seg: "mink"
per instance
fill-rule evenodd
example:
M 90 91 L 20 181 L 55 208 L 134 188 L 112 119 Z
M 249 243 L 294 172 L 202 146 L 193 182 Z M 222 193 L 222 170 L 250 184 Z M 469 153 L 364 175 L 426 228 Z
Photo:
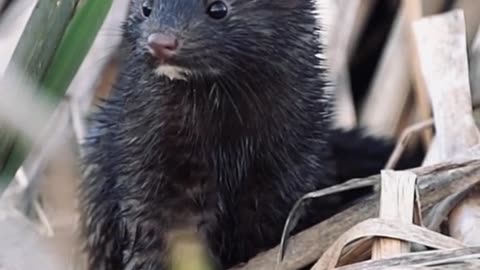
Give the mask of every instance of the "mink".
M 192 230 L 198 235 L 218 269 L 225 269 L 246 261 L 258 253 L 278 244 L 286 218 L 294 203 L 306 193 L 330 186 L 355 176 L 377 173 L 385 161 L 385 150 L 391 151 L 391 144 L 377 144 L 374 138 L 364 145 L 365 138 L 357 131 L 343 131 L 332 128 L 333 97 L 324 58 L 324 46 L 317 8 L 313 0 L 131 0 L 127 19 L 124 24 L 119 75 L 110 94 L 91 117 L 92 121 L 84 147 L 84 175 L 80 190 L 82 232 L 90 270 L 149 269 L 167 269 L 169 257 L 169 237 L 177 231 Z M 307 217 L 299 223 L 298 231 L 331 215 L 346 202 L 340 197 L 331 197 L 315 200 L 315 207 L 306 208 Z M 375 147 L 379 145 L 383 153 L 370 152 L 374 163 L 362 162 L 343 166 L 341 159 L 351 156 L 345 141 L 356 146 Z

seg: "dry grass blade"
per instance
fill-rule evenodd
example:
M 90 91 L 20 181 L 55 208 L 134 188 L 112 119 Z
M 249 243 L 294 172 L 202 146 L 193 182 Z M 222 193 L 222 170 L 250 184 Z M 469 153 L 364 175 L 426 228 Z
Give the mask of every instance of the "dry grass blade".
M 380 202 L 380 218 L 399 222 L 401 224 L 410 224 L 413 222 L 414 208 L 414 201 L 416 182 L 416 175 L 410 172 L 397 172 L 385 170 L 381 173 L 382 180 Z M 409 252 L 410 249 L 409 244 L 401 241 L 390 239 L 381 238 L 374 243 L 372 251 L 372 259 L 377 259 L 390 257 Z
M 27 78 L 25 78 L 21 72 L 11 66 L 11 76 L 4 76 L 2 79 L 2 88 L 0 92 L 0 119 L 22 132 L 24 136 L 28 137 L 37 148 L 32 152 L 25 162 L 24 166 L 18 171 L 15 177 L 15 181 L 10 185 L 1 197 L 1 200 L 8 201 L 21 209 L 25 209 L 25 204 L 32 203 L 32 198 L 26 200 L 25 196 L 30 197 L 28 193 L 32 193 L 37 185 L 34 176 L 38 174 L 45 162 L 45 156 L 51 155 L 54 151 L 55 147 L 61 141 L 60 139 L 63 135 L 56 133 L 50 133 L 59 125 L 64 124 L 68 114 L 63 106 L 54 111 L 52 106 L 47 102 L 34 94 L 36 90 Z M 9 91 L 14 88 L 17 91 Z M 26 111 L 22 108 L 30 108 Z
M 424 78 L 421 76 L 420 69 L 418 50 L 417 50 L 413 32 L 413 23 L 422 17 L 423 13 L 421 0 L 403 0 L 403 4 L 405 7 L 407 19 L 408 45 L 410 53 L 411 63 L 412 64 L 411 73 L 415 87 L 416 107 L 418 115 L 420 121 L 425 121 L 431 117 L 431 109 L 425 84 Z M 430 145 L 432 138 L 432 131 L 424 129 L 422 133 L 423 142 L 426 146 Z
M 453 249 L 430 251 L 407 254 L 393 258 L 370 261 L 363 262 L 347 266 L 338 267 L 337 270 L 362 270 L 367 269 L 371 270 L 390 269 L 402 269 L 395 266 L 414 267 L 424 267 L 430 265 L 434 265 L 450 263 L 459 263 L 463 262 L 467 259 L 480 259 L 480 247 L 473 247 L 471 248 L 467 248 Z
M 410 139 L 414 134 L 432 126 L 433 124 L 433 119 L 432 119 L 412 125 L 403 131 L 398 140 L 394 150 L 392 154 L 388 160 L 387 164 L 384 169 L 393 169 L 397 163 L 406 147 Z
M 432 209 L 425 218 L 425 226 L 431 230 L 435 231 L 439 231 L 441 225 L 448 217 L 450 213 L 467 195 L 471 191 L 467 189 L 462 192 L 452 194 L 446 198 Z
M 420 207 L 418 195 L 414 203 L 414 196 L 416 192 L 416 176 L 409 172 L 404 172 L 382 171 L 382 183 L 380 209 L 380 218 L 392 219 L 396 219 L 400 222 L 410 224 L 415 219 L 422 221 L 418 216 L 414 218 L 414 214 L 420 216 Z M 369 259 L 372 252 L 372 258 L 382 258 L 395 255 L 401 253 L 408 252 L 409 248 L 408 243 L 406 243 L 392 239 L 379 239 L 374 243 L 373 239 L 365 239 L 345 248 L 344 254 L 339 263 L 342 265 L 346 265 Z
M 400 119 L 402 113 L 406 104 L 409 93 L 410 87 L 408 64 L 408 58 L 397 52 L 402 51 L 406 51 L 406 41 L 408 37 L 406 30 L 406 18 L 404 10 L 400 10 L 398 13 L 394 23 L 393 29 L 382 55 L 378 68 L 375 72 L 375 76 L 372 82 L 366 102 L 361 111 L 360 117 L 360 121 L 362 125 L 367 127 L 372 133 L 391 137 L 395 135 Z
M 367 178 L 365 179 L 353 179 L 346 182 L 342 184 L 334 186 L 317 191 L 309 193 L 305 195 L 295 204 L 290 212 L 285 224 L 284 229 L 281 240 L 280 247 L 281 247 L 278 259 L 279 263 L 283 260 L 284 254 L 287 247 L 289 235 L 296 225 L 296 223 L 300 217 L 301 210 L 299 211 L 306 201 L 312 199 L 318 198 L 342 192 L 372 186 L 378 184 L 378 180 L 374 179 Z
M 469 61 L 470 67 L 470 79 L 472 90 L 472 101 L 474 105 L 480 105 L 480 80 L 476 79 L 480 77 L 480 26 L 479 26 L 476 33 L 475 38 L 471 46 L 470 51 L 470 57 Z
M 415 24 L 415 31 L 423 76 L 426 83 L 433 107 L 436 130 L 436 142 L 433 146 L 439 148 L 432 150 L 440 155 L 437 160 L 447 160 L 453 156 L 458 155 L 480 143 L 480 133 L 475 123 L 471 101 L 471 96 L 464 13 L 461 9 L 421 20 Z M 450 232 L 455 238 L 464 240 L 472 244 L 480 244 L 480 236 L 475 228 L 480 224 L 480 220 L 477 216 L 480 211 L 480 194 L 468 194 L 466 199 L 453 209 L 452 203 L 457 202 L 466 195 L 462 194 L 453 194 L 436 210 L 441 210 L 440 214 L 433 212 L 433 225 L 437 226 L 443 216 L 447 214 L 446 210 L 452 210 L 452 215 L 449 221 Z
M 338 265 L 349 265 L 361 262 L 367 260 L 371 259 L 372 251 L 372 244 L 376 241 L 376 237 L 368 237 L 356 241 L 355 244 L 349 245 L 345 247 L 339 260 Z
M 400 158 L 405 149 L 406 145 L 408 144 L 409 140 L 414 134 L 432 126 L 434 122 L 433 123 L 433 119 L 431 119 L 423 122 L 422 122 L 412 125 L 403 131 L 399 139 L 398 140 L 394 150 L 388 161 L 386 167 L 385 165 L 385 169 L 393 169 L 396 164 Z
M 37 94 L 38 90 L 34 83 L 30 80 L 18 69 L 12 64 L 9 76 L 3 76 L 0 80 L 0 118 L 3 123 L 19 131 L 31 141 L 36 144 L 42 140 L 38 138 L 38 133 L 44 129 L 46 124 L 54 109 L 51 103 L 41 97 Z M 15 91 L 10 90 L 15 89 Z
M 81 106 L 77 100 L 70 99 L 70 112 L 73 129 L 78 146 L 82 145 L 87 134 L 87 128 L 82 112 Z
M 416 42 L 420 57 L 421 73 L 425 81 L 435 114 L 434 117 L 438 140 L 443 160 L 447 160 L 454 155 L 479 143 L 480 135 L 473 119 L 468 71 L 468 61 L 466 48 L 464 16 L 462 11 L 457 10 L 442 15 L 438 15 L 423 19 L 415 23 L 415 32 Z
M 40 184 L 38 180 L 41 173 L 52 156 L 58 149 L 57 147 L 62 144 L 67 137 L 66 133 L 69 129 L 70 125 L 69 116 L 69 103 L 66 101 L 61 103 L 44 129 L 42 129 L 42 134 L 48 133 L 48 136 L 40 136 L 45 139 L 42 144 L 35 145 L 22 166 L 17 172 L 14 180 L 1 196 L 0 199 L 9 201 L 14 204 L 16 209 L 23 211 L 30 207 L 35 199 Z
M 351 92 L 349 71 L 348 70 L 348 64 L 352 52 L 352 48 L 356 45 L 359 35 L 362 30 L 367 18 L 371 11 L 373 4 L 372 0 L 367 2 L 359 0 L 343 0 L 339 1 L 332 1 L 330 11 L 335 13 L 333 23 L 328 35 L 328 60 L 335 60 L 328 63 L 331 68 L 331 74 L 336 86 L 335 95 L 336 93 L 336 123 L 339 127 L 350 128 L 356 125 L 357 120 Z
M 397 239 L 413 243 L 417 243 L 423 245 L 438 249 L 446 249 L 459 248 L 464 247 L 462 243 L 454 239 L 431 231 L 425 228 L 411 224 L 409 225 L 383 219 L 370 219 L 356 225 L 346 232 L 324 253 L 320 259 L 311 270 L 323 270 L 335 268 L 345 246 L 359 239 L 367 237 L 384 237 Z
M 472 188 L 462 202 L 455 206 L 449 214 L 448 224 L 449 226 L 449 234 L 469 246 L 476 246 L 480 245 L 480 187 L 478 184 L 476 187 Z
M 473 43 L 477 29 L 480 24 L 480 18 L 479 14 L 480 6 L 480 1 L 464 0 L 456 0 L 452 8 L 455 9 L 462 9 L 465 14 L 466 36 L 467 44 L 470 45 Z
M 438 266 L 431 267 L 415 266 L 402 266 L 394 267 L 380 268 L 378 269 L 387 270 L 476 270 L 480 268 L 480 263 L 478 262 L 474 263 L 466 262 L 461 262 L 453 264 Z
M 26 124 L 32 121 L 39 123 L 22 130 L 25 135 L 34 141 L 34 147 L 28 156 L 23 165 L 17 172 L 14 180 L 0 197 L 0 228 L 1 250 L 11 252 L 2 254 L 11 254 L 11 256 L 0 259 L 0 263 L 11 269 L 32 269 L 32 265 L 41 265 L 48 269 L 65 269 L 65 265 L 61 262 L 67 258 L 58 255 L 53 249 L 56 248 L 52 245 L 54 241 L 51 237 L 58 226 L 52 223 L 51 218 L 56 216 L 43 211 L 44 205 L 40 205 L 37 199 L 44 179 L 43 174 L 45 168 L 49 163 L 52 157 L 58 153 L 59 147 L 63 145 L 70 129 L 70 117 L 68 99 L 63 102 L 52 112 L 48 104 L 32 101 L 40 99 L 34 97 L 32 90 L 19 73 L 15 81 L 17 87 L 15 91 L 1 91 L 0 103 L 15 104 L 17 110 L 21 108 L 28 108 L 29 116 L 25 115 L 25 119 L 18 119 L 19 115 L 14 115 L 10 113 L 5 113 L 5 107 L 0 106 L 0 117 L 8 122 L 25 121 Z M 35 211 L 43 227 L 29 220 L 26 212 L 31 209 Z M 28 260 L 18 259 L 23 253 L 28 253 Z M 42 229 L 47 231 L 47 235 L 42 234 Z M 62 194 L 67 190 L 61 189 Z M 22 240 L 17 239 L 21 234 Z M 14 231 L 9 233 L 9 228 Z M 58 237 L 54 238 L 58 242 Z
M 432 139 L 432 141 L 424 159 L 422 163 L 422 166 L 428 166 L 436 164 L 442 162 L 440 151 L 439 142 L 438 138 L 435 135 Z

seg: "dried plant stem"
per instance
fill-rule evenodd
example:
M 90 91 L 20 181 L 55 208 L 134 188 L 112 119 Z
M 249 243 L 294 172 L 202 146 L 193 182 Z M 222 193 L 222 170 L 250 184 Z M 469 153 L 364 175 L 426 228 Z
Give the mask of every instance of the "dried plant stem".
M 365 127 L 374 134 L 383 135 L 389 137 L 393 137 L 396 131 L 410 91 L 410 85 L 408 63 L 408 58 L 397 52 L 406 50 L 406 18 L 404 10 L 400 10 L 397 14 L 394 22 L 392 31 L 386 44 L 369 90 L 365 103 L 360 112 L 360 124 Z
M 410 224 L 413 222 L 414 202 L 414 198 L 416 182 L 416 175 L 410 172 L 396 172 L 388 170 L 381 171 L 381 182 L 380 209 L 380 218 L 392 220 L 401 224 Z M 403 253 L 408 253 L 410 248 L 408 243 L 396 240 L 381 238 L 374 243 L 372 251 L 372 259 L 377 259 L 386 258 L 399 255 Z
M 415 86 L 416 107 L 418 115 L 420 121 L 425 121 L 431 118 L 431 110 L 425 83 L 423 76 L 421 76 L 418 51 L 415 41 L 413 31 L 413 23 L 422 17 L 422 1 L 418 0 L 403 0 L 403 5 L 405 6 L 407 17 L 407 21 L 408 43 L 412 68 L 410 70 L 412 71 L 411 75 Z M 432 130 L 424 129 L 422 132 L 422 138 L 425 146 L 429 146 L 431 143 L 433 135 Z

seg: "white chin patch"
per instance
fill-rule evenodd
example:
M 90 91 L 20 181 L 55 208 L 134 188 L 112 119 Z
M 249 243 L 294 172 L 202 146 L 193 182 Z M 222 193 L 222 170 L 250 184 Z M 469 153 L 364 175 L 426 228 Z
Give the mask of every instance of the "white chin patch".
M 160 65 L 155 69 L 155 73 L 160 76 L 165 76 L 169 78 L 171 80 L 182 80 L 186 81 L 187 79 L 186 78 L 189 72 L 188 70 L 179 67 L 167 65 Z

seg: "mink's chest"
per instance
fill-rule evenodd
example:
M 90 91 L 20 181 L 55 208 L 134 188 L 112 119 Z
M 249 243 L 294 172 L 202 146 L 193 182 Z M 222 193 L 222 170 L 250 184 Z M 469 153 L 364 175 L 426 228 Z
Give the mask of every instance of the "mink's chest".
M 288 122 L 275 114 L 274 107 L 264 104 L 261 111 L 240 92 L 211 86 L 197 87 L 180 83 L 170 88 L 161 90 L 157 89 L 149 91 L 151 98 L 145 100 L 145 93 L 132 94 L 123 104 L 123 117 L 118 118 L 120 130 L 119 135 L 130 145 L 124 150 L 128 152 L 123 156 L 128 158 L 136 178 L 141 184 L 154 187 L 159 197 L 181 198 L 192 201 L 200 207 L 206 204 L 217 204 L 220 211 L 226 211 L 227 204 L 234 205 L 240 200 L 248 205 L 252 212 L 263 196 L 257 194 L 281 184 L 283 169 L 292 161 L 285 148 L 287 137 L 283 132 Z M 161 182 L 161 188 L 155 187 Z
M 195 188 L 199 185 L 206 185 L 219 188 L 220 185 L 233 189 L 250 178 L 255 174 L 255 164 L 259 160 L 264 159 L 266 155 L 280 150 L 272 151 L 271 143 L 273 136 L 267 135 L 274 121 L 267 121 L 267 115 L 257 115 L 254 110 L 233 94 L 232 99 L 226 97 L 225 90 L 216 88 L 192 89 L 185 86 L 173 88 L 159 96 L 145 100 L 144 96 L 134 97 L 126 101 L 124 116 L 119 118 L 121 141 L 127 142 L 130 147 L 124 149 L 129 152 L 123 156 L 128 156 L 136 166 L 137 172 L 154 171 L 160 176 L 165 183 L 179 189 Z
M 289 208 L 305 189 L 312 188 L 307 184 L 302 184 L 302 189 L 284 193 L 285 186 L 292 187 L 296 184 L 285 181 L 306 171 L 295 164 L 302 158 L 298 153 L 300 147 L 291 147 L 288 134 L 282 133 L 288 121 L 275 114 L 273 107 L 263 104 L 261 114 L 258 108 L 230 92 L 230 97 L 220 89 L 210 91 L 186 91 L 182 89 L 175 89 L 147 100 L 143 97 L 126 101 L 124 117 L 119 118 L 122 141 L 128 141 L 131 146 L 123 149 L 128 153 L 120 156 L 128 157 L 132 175 L 140 186 L 145 186 L 151 196 L 144 201 L 149 204 L 155 200 L 160 216 L 173 209 L 177 212 L 192 213 L 208 213 L 216 216 L 214 220 L 221 233 L 215 231 L 214 243 L 220 250 L 227 243 L 235 243 L 234 239 L 256 239 L 263 243 L 272 243 L 276 241 Z M 235 254 L 244 254 L 255 251 L 250 247 L 239 245 L 228 248 L 232 251 L 238 248 Z M 240 224 L 255 224 L 256 230 L 250 228 Z M 159 211 L 164 208 L 168 211 Z

